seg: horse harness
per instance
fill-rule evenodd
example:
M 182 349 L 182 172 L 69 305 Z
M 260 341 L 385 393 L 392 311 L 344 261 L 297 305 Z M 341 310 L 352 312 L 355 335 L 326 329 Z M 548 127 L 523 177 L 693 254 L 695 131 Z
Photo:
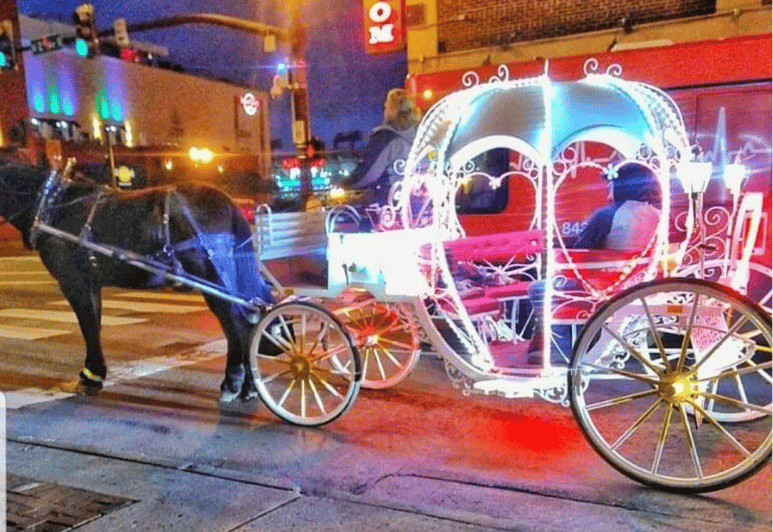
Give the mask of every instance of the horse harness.
M 185 200 L 179 194 L 175 187 L 168 187 L 165 193 L 163 211 L 160 230 L 156 237 L 161 245 L 161 249 L 145 259 L 149 262 L 178 275 L 185 270 L 177 256 L 181 252 L 196 249 L 203 249 L 215 268 L 220 271 L 214 258 L 215 250 L 208 245 Z M 42 225 L 52 226 L 57 208 L 61 207 L 61 200 L 68 188 L 74 184 L 74 180 L 64 176 L 53 170 L 38 191 L 33 223 L 27 239 L 30 249 L 36 249 Z M 101 186 L 96 195 L 79 235 L 79 243 L 92 242 L 93 223 L 99 210 L 114 194 L 114 190 L 106 186 Z M 173 244 L 170 226 L 172 198 L 178 199 L 177 203 L 195 236 Z M 87 249 L 88 262 L 92 268 L 96 269 L 98 265 L 95 251 Z M 82 203 L 92 194 L 79 199 Z M 226 272 L 218 272 L 222 275 Z

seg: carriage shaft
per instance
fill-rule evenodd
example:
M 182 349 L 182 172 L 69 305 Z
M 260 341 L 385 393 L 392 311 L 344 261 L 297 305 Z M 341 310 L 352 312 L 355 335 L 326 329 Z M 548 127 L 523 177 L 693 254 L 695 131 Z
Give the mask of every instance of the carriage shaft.
M 232 294 L 217 286 L 200 279 L 193 278 L 185 274 L 181 275 L 170 272 L 168 266 L 154 261 L 144 256 L 122 249 L 108 245 L 91 242 L 73 234 L 63 231 L 44 223 L 39 222 L 34 225 L 36 229 L 52 236 L 72 242 L 89 250 L 163 277 L 168 280 L 239 305 L 257 313 L 262 310 L 260 306 L 251 301 Z

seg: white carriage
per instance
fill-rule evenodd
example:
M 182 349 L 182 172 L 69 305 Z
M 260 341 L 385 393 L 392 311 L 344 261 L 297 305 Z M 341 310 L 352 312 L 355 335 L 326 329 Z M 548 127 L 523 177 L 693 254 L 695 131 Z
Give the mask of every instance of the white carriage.
M 626 81 L 609 72 L 589 74 L 578 82 L 553 82 L 548 76 L 476 85 L 443 98 L 424 116 L 406 164 L 404 180 L 392 190 L 391 204 L 380 211 L 375 233 L 345 232 L 334 213 L 257 214 L 258 253 L 264 273 L 289 298 L 272 308 L 257 324 L 250 351 L 257 386 L 267 406 L 284 420 L 305 426 L 329 422 L 349 408 L 361 384 L 375 388 L 399 383 L 417 364 L 421 336 L 443 358 L 449 378 L 466 393 L 499 394 L 506 397 L 537 397 L 571 406 L 587 439 L 612 466 L 633 479 L 668 490 L 700 492 L 732 485 L 765 466 L 771 455 L 771 364 L 770 271 L 749 260 L 759 229 L 761 198 L 751 194 L 742 197 L 734 181 L 734 206 L 721 236 L 722 248 L 708 246 L 699 192 L 713 169 L 692 152 L 679 109 L 666 94 L 646 84 Z M 610 172 L 627 160 L 644 164 L 658 175 L 661 203 L 658 224 L 635 251 L 571 250 L 558 227 L 556 202 L 566 181 L 583 172 Z M 475 177 L 495 191 L 504 181 L 518 180 L 533 214 L 527 228 L 495 228 L 489 235 L 466 236 L 456 211 L 457 193 Z M 544 279 L 541 358 L 526 356 L 527 335 L 535 329 L 529 286 Z M 677 241 L 670 234 L 672 181 L 677 176 L 690 196 L 689 210 L 677 218 L 685 236 Z M 510 152 L 506 171 L 489 174 L 482 160 L 496 148 Z M 607 164 L 580 155 L 582 143 L 604 146 Z M 752 279 L 763 279 L 761 306 L 744 295 Z M 568 335 L 573 349 L 567 349 L 558 335 Z

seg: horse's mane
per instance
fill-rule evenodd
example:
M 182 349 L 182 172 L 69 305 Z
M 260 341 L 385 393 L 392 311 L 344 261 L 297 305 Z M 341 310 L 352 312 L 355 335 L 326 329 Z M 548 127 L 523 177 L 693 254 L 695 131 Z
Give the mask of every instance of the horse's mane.
M 11 147 L 0 147 L 0 167 L 8 164 L 27 165 L 31 165 L 31 162 L 29 154 L 17 148 Z

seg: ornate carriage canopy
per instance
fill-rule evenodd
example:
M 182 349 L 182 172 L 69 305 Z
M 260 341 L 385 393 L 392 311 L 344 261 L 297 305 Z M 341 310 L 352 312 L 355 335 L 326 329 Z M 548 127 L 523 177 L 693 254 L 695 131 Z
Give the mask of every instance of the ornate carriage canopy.
M 690 146 L 679 109 L 669 97 L 659 89 L 642 83 L 623 80 L 609 72 L 600 74 L 590 72 L 580 81 L 552 81 L 548 75 L 519 80 L 503 80 L 498 77 L 446 96 L 427 112 L 420 126 L 405 168 L 405 181 L 393 200 L 401 213 L 403 227 L 414 227 L 429 224 L 437 225 L 446 239 L 462 233 L 454 212 L 454 197 L 474 157 L 496 147 L 507 148 L 523 155 L 531 161 L 537 185 L 548 189 L 558 177 L 552 166 L 572 144 L 583 141 L 599 142 L 610 146 L 625 158 L 643 160 L 664 174 L 664 190 L 675 164 L 691 157 Z M 416 206 L 420 194 L 430 206 L 423 209 Z M 506 67 L 499 73 L 506 78 Z

